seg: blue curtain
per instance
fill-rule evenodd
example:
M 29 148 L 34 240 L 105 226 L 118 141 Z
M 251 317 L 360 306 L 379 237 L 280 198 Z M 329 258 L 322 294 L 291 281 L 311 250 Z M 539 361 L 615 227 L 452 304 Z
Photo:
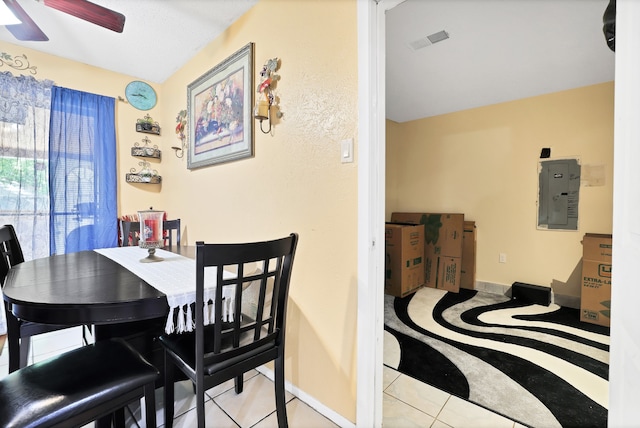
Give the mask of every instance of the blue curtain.
M 117 201 L 115 111 L 115 99 L 61 87 L 52 86 L 49 138 L 50 239 L 50 254 L 60 254 L 93 249 L 117 246 Z

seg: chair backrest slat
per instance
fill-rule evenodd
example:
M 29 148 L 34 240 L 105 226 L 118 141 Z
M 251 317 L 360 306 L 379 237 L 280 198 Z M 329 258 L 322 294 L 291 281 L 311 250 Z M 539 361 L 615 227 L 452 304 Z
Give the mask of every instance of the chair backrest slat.
M 130 221 L 120 220 L 121 230 L 122 246 L 130 246 L 128 245 L 136 246 L 138 245 L 140 228 L 140 223 L 137 221 Z

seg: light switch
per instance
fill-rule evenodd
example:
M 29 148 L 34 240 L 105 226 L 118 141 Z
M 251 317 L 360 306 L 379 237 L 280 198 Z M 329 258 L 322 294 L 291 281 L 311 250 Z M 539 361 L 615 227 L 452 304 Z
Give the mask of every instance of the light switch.
M 352 163 L 353 161 L 353 139 L 346 139 L 341 141 L 341 162 L 344 163 Z

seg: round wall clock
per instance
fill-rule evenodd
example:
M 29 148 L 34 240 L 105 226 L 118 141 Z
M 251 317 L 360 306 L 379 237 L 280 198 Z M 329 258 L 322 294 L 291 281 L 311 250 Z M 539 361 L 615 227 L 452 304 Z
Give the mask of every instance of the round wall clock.
M 128 102 L 135 108 L 141 110 L 148 110 L 154 107 L 157 101 L 157 96 L 155 90 L 147 83 L 140 81 L 132 81 L 126 86 L 125 93 Z

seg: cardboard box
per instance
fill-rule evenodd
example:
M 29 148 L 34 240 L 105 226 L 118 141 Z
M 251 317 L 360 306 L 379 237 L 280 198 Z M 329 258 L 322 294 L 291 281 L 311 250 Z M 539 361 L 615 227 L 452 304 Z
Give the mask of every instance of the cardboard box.
M 464 214 L 420 213 L 399 213 L 393 212 L 390 220 L 395 223 L 401 223 L 420 224 L 424 225 L 424 251 L 425 285 L 434 288 L 443 289 L 447 291 L 459 292 L 461 273 Z
M 583 260 L 590 260 L 611 263 L 612 259 L 612 235 L 608 234 L 596 234 L 589 233 L 585 234 L 582 242 L 583 246 Z
M 461 272 L 460 287 L 467 289 L 475 289 L 476 271 L 476 253 L 477 243 L 476 226 L 474 221 L 464 221 L 463 226 L 463 244 L 461 266 Z
M 385 293 L 399 297 L 403 297 L 415 291 L 424 285 L 424 226 L 419 225 L 387 223 L 385 227 Z
M 583 260 L 580 317 L 581 321 L 610 327 L 611 288 L 612 254 L 612 236 L 600 234 L 585 234 L 583 241 Z

